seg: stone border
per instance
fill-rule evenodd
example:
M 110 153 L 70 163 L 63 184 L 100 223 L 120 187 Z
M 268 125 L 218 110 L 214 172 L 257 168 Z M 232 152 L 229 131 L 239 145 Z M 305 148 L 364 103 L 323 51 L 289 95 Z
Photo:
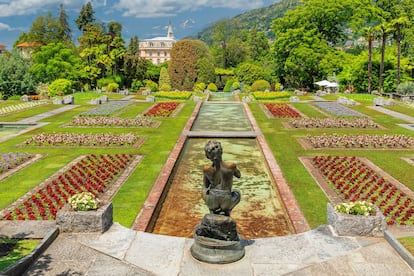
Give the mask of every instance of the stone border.
M 387 242 L 393 247 L 405 262 L 413 269 L 414 269 L 414 258 L 412 255 L 389 231 L 385 231 L 384 233 L 384 237 Z
M 109 148 L 113 149 L 116 148 L 120 149 L 127 148 L 137 148 L 139 147 L 145 142 L 146 138 L 147 137 L 139 137 L 139 138 L 136 143 L 132 145 L 118 146 L 104 146 L 106 145 L 98 146 L 79 146 L 81 145 L 73 146 L 68 146 L 64 145 L 60 146 L 27 146 L 22 143 L 15 146 L 15 147 L 20 148 L 61 148 L 65 149 L 78 148 Z
M 241 103 L 252 126 L 254 132 L 258 134 L 256 140 L 261 150 L 270 174 L 273 179 L 286 212 L 291 220 L 295 233 L 301 233 L 311 230 L 297 202 L 284 177 L 280 167 L 278 165 L 254 118 L 254 117 L 246 103 Z M 152 216 L 155 214 L 157 206 L 161 198 L 170 176 L 179 156 L 187 138 L 186 134 L 190 131 L 193 124 L 201 107 L 202 103 L 198 102 L 193 112 L 176 144 L 153 186 L 149 194 L 133 224 L 132 229 L 138 231 L 145 231 L 149 230 Z
M 27 193 L 20 197 L 4 209 L 0 210 L 0 219 L 4 217 L 6 213 L 12 210 L 18 206 L 31 197 L 38 190 L 43 188 L 52 181 L 51 180 L 62 174 L 62 173 L 66 171 L 79 161 L 87 155 L 80 155 L 53 174 L 38 185 L 29 190 Z M 114 180 L 108 189 L 100 198 L 101 202 L 109 201 L 115 196 L 117 192 L 131 174 L 138 164 L 144 157 L 141 155 L 137 155 L 118 177 Z
M 264 112 L 268 119 L 294 119 L 291 117 L 282 117 L 280 118 L 275 116 L 269 111 L 265 105 L 265 103 L 260 103 L 259 105 L 263 112 Z M 273 103 L 276 104 L 287 105 L 292 109 L 298 113 L 301 117 L 305 118 L 309 118 L 308 116 L 298 110 L 290 104 L 284 103 Z
M 8 170 L 0 175 L 0 181 L 7 178 L 20 170 L 30 165 L 41 158 L 45 156 L 44 154 L 35 154 L 34 156 L 25 162 L 13 168 Z
M 401 157 L 401 159 L 413 166 L 414 166 L 414 158 L 411 158 Z
M 187 122 L 184 128 L 183 132 L 178 139 L 167 160 L 154 183 L 151 190 L 148 194 L 147 198 L 144 203 L 140 211 L 136 217 L 132 226 L 132 229 L 138 231 L 145 231 L 149 230 L 151 220 L 156 211 L 156 210 L 174 167 L 183 148 L 187 137 L 184 133 L 190 131 L 193 124 L 201 107 L 202 102 L 198 102 L 191 116 Z
M 307 222 L 292 191 L 289 186 L 286 180 L 280 167 L 277 162 L 258 125 L 247 103 L 242 103 L 248 118 L 252 124 L 253 130 L 259 134 L 256 138 L 262 153 L 271 176 L 275 184 L 282 202 L 284 206 L 285 210 L 289 217 L 294 227 L 295 233 L 302 233 L 310 230 L 310 227 Z
M 1 272 L 5 275 L 23 275 L 23 274 L 33 263 L 52 243 L 57 237 L 59 233 L 59 232 L 58 228 L 55 228 L 49 232 L 34 249 L 32 252 L 14 264 L 10 266 Z
M 379 151 L 401 151 L 414 150 L 414 146 L 407 148 L 381 148 L 367 147 L 369 148 L 363 147 L 365 148 L 349 147 L 350 148 L 345 147 L 329 148 L 331 147 L 317 148 L 313 147 L 312 144 L 307 141 L 306 138 L 297 138 L 297 142 L 306 150 L 363 150 L 361 151 L 365 150 L 374 151 L 372 150 Z

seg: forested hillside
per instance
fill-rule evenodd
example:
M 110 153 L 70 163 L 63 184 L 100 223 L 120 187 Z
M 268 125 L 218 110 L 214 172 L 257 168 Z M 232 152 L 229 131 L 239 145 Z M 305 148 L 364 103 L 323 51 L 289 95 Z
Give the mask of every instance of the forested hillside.
M 248 30 L 255 27 L 257 30 L 265 32 L 269 38 L 274 38 L 274 34 L 271 30 L 271 25 L 273 20 L 277 18 L 283 17 L 286 11 L 293 9 L 302 1 L 299 0 L 283 0 L 279 2 L 272 5 L 271 6 L 253 10 L 239 15 L 229 19 L 230 24 L 235 26 L 239 26 L 241 29 Z M 205 42 L 209 45 L 213 44 L 213 39 L 212 35 L 215 23 L 209 27 L 198 33 L 195 37 Z

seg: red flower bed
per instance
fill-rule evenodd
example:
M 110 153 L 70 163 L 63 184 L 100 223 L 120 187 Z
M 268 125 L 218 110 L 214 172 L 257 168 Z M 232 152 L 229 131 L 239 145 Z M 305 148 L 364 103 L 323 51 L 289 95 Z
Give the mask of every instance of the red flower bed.
M 78 193 L 87 191 L 92 193 L 97 197 L 105 192 L 115 177 L 121 173 L 133 159 L 133 155 L 129 154 L 106 154 L 98 155 L 92 154 L 85 157 L 75 164 L 72 167 L 53 179 L 42 188 L 41 188 L 22 204 L 6 214 L 3 219 L 10 220 L 55 220 L 57 211 L 63 207 L 70 197 Z
M 386 218 L 387 224 L 391 225 L 395 224 L 402 225 L 414 225 L 414 200 L 400 190 L 394 185 L 385 179 L 368 166 L 355 157 L 323 156 L 315 156 L 312 160 L 314 164 L 326 178 L 326 180 L 343 200 L 348 200 L 353 202 L 359 200 L 365 200 L 371 202 L 380 208 Z
M 158 103 L 153 106 L 150 110 L 143 114 L 145 115 L 143 116 L 165 117 L 169 117 L 176 109 L 179 105 L 179 103 L 177 102 L 166 102 L 164 103 Z
M 296 111 L 286 104 L 280 104 L 266 103 L 265 105 L 266 107 L 271 113 L 274 117 L 281 118 L 297 118 L 302 116 Z

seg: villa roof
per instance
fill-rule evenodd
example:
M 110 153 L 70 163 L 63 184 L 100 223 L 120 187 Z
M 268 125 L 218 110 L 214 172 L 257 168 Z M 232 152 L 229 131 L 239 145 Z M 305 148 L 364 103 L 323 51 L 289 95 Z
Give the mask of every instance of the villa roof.
M 30 47 L 33 47 L 42 46 L 43 44 L 39 42 L 24 42 L 17 45 L 18 48 Z
M 142 40 L 144 41 L 177 41 L 173 38 L 169 37 L 154 37 L 156 38 L 144 39 Z
M 0 42 L 0 48 L 6 48 L 6 45 L 5 44 L 1 44 Z

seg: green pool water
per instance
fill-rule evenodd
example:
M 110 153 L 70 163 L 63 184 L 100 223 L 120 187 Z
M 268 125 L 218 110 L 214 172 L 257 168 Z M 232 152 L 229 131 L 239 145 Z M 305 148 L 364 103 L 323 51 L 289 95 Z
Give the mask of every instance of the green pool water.
M 221 138 L 216 140 L 221 142 L 223 149 L 223 160 L 227 162 L 235 162 L 242 175 L 240 179 L 234 178 L 233 188 L 241 191 L 241 201 L 231 213 L 232 218 L 236 221 L 239 233 L 246 239 L 259 238 L 287 235 L 294 233 L 290 220 L 283 207 L 258 145 L 256 139 L 247 139 Z M 203 216 L 209 212 L 201 196 L 203 181 L 203 167 L 211 165 L 209 160 L 204 156 L 204 145 L 211 139 L 203 138 L 192 138 L 187 140 L 177 165 L 170 180 L 168 192 L 164 200 L 152 232 L 165 235 L 185 237 L 192 237 L 195 227 L 200 223 Z
M 206 103 L 201 106 L 199 114 L 196 119 L 191 130 L 194 131 L 252 131 L 251 125 L 243 108 L 240 103 Z
M 0 124 L 0 138 L 2 138 L 6 137 L 10 135 L 17 134 L 22 131 L 33 125 L 23 124 Z

